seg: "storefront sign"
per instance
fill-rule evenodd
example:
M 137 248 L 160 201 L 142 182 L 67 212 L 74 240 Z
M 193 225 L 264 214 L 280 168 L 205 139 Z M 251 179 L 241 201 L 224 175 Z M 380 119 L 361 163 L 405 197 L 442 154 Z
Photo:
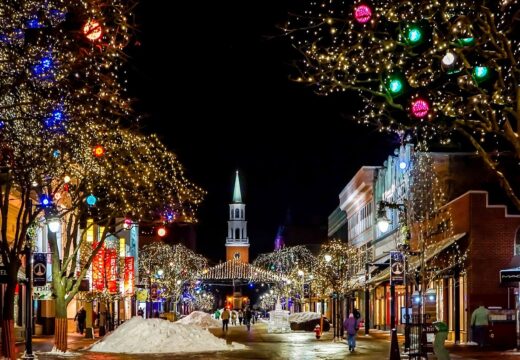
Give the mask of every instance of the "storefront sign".
M 47 263 L 47 257 L 45 253 L 33 253 L 33 285 L 36 287 L 41 287 L 46 285 Z
M 390 251 L 390 283 L 395 285 L 396 284 L 402 284 L 404 281 L 404 258 L 402 253 L 398 251 Z
M 52 291 L 51 284 L 47 284 L 44 286 L 37 286 L 34 288 L 33 295 L 33 299 L 38 300 L 50 300 L 53 298 L 52 295 Z
M 518 283 L 520 280 L 520 268 L 514 268 L 510 269 L 500 270 L 500 282 L 503 283 Z
M 127 294 L 133 294 L 134 290 L 134 280 L 135 282 L 134 273 L 134 258 L 130 256 L 131 257 L 125 257 L 124 276 L 124 293 Z

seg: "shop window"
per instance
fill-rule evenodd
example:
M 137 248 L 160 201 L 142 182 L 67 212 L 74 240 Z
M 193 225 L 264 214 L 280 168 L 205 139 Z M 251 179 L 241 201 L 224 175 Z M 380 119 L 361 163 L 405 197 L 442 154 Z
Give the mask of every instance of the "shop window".
M 518 230 L 517 228 L 515 243 L 515 255 L 520 255 L 520 227 Z

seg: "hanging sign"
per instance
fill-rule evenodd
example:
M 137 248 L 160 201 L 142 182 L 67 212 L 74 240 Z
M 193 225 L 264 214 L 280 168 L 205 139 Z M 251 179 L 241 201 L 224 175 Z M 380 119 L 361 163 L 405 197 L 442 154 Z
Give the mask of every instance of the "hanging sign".
M 402 284 L 404 281 L 404 258 L 402 253 L 398 251 L 390 251 L 390 283 L 395 285 L 396 284 Z
M 45 253 L 33 253 L 33 286 L 38 287 L 42 287 L 46 285 L 47 263 L 47 257 Z

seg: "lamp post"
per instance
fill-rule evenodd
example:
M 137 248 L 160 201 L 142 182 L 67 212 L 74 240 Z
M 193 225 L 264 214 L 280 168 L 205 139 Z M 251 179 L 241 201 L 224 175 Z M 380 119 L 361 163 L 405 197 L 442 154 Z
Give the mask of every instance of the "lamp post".
M 389 230 L 390 222 L 386 215 L 386 209 L 396 209 L 403 212 L 403 216 L 406 226 L 407 214 L 407 209 L 405 204 L 399 203 L 393 203 L 385 201 L 380 201 L 377 214 L 377 226 L 382 234 Z M 390 295 L 391 299 L 390 307 L 391 317 L 390 321 L 391 331 L 391 339 L 390 360 L 395 360 L 400 359 L 400 354 L 397 336 L 397 332 L 395 320 L 395 282 L 393 281 L 391 275 L 390 284 Z M 404 269 L 403 280 L 405 287 L 405 348 L 409 347 L 409 329 L 408 296 L 408 286 L 406 280 L 407 275 L 406 272 L 406 256 L 402 255 L 404 258 Z M 409 233 L 407 232 L 403 250 L 408 248 Z

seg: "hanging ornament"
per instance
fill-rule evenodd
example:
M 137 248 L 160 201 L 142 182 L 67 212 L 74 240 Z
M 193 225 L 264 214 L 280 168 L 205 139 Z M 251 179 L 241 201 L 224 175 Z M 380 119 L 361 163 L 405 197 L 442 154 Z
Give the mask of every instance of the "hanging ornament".
M 83 33 L 87 38 L 88 39 L 92 41 L 95 41 L 101 38 L 102 34 L 102 28 L 100 24 L 95 20 L 88 20 L 83 27 Z
M 86 199 L 86 203 L 90 206 L 94 206 L 96 204 L 97 200 L 97 198 L 92 194 L 90 194 Z
M 423 33 L 421 29 L 417 26 L 411 26 L 407 29 L 406 34 L 406 40 L 409 45 L 413 46 L 417 45 L 421 43 L 423 39 Z
M 488 67 L 484 66 L 475 66 L 473 70 L 473 76 L 477 82 L 478 83 L 485 81 L 489 76 L 490 71 Z
M 123 228 L 127 230 L 129 230 L 132 226 L 133 223 L 131 219 L 127 218 L 124 221 Z
M 447 68 L 449 68 L 453 67 L 457 59 L 457 57 L 455 53 L 451 51 L 448 51 L 444 56 L 442 59 L 442 65 Z
M 94 156 L 96 157 L 100 157 L 104 155 L 105 151 L 105 149 L 100 145 L 96 145 L 93 150 Z
M 159 237 L 164 237 L 166 234 L 166 230 L 164 226 L 162 226 L 158 228 L 157 233 Z
M 52 154 L 54 158 L 58 158 L 60 155 L 60 151 L 58 150 L 54 150 Z
M 361 24 L 365 24 L 365 23 L 369 22 L 372 16 L 372 9 L 368 6 L 364 4 L 361 4 L 355 8 L 354 15 L 357 22 Z
M 461 38 L 456 42 L 458 42 L 460 46 L 473 46 L 475 43 L 475 38 L 471 37 L 464 37 L 466 38 Z
M 429 104 L 426 100 L 420 98 L 415 100 L 412 103 L 412 114 L 417 118 L 424 118 L 428 113 L 430 109 L 430 105 Z
M 66 184 L 70 182 L 71 179 L 70 176 L 66 175 L 64 178 L 64 183 L 66 183 Z

